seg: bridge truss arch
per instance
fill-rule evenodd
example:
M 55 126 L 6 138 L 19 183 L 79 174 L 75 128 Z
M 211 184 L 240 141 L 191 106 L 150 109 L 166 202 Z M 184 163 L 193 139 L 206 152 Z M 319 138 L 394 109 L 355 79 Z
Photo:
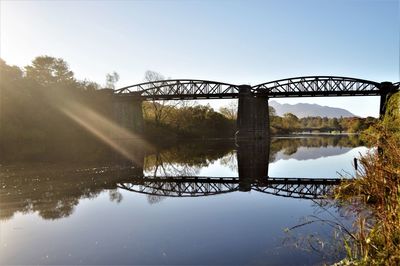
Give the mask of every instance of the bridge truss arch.
M 381 83 L 367 80 L 348 77 L 330 76 L 306 76 L 300 77 L 276 80 L 256 85 L 252 87 L 252 92 L 259 95 L 264 95 L 272 98 L 293 97 L 311 97 L 334 96 L 376 96 L 381 95 Z
M 175 79 L 172 80 L 164 80 L 142 83 L 125 87 L 115 90 L 115 94 L 120 95 L 134 94 L 139 95 L 145 100 L 171 100 L 194 99 L 230 98 L 238 98 L 239 87 L 235 85 L 231 84 L 213 81 L 205 80 Z
M 252 86 L 251 90 L 255 95 L 264 96 L 272 98 L 293 97 L 312 97 L 335 96 L 378 96 L 385 93 L 383 83 L 362 79 L 348 77 L 334 76 L 305 76 L 303 77 L 298 77 L 276 80 Z M 142 83 L 124 87 L 114 91 L 115 94 L 121 96 L 139 96 L 144 100 L 168 100 L 201 99 L 236 98 L 239 96 L 239 88 L 242 86 L 226 83 L 206 80 L 186 79 L 173 79 L 169 80 L 162 80 Z M 399 91 L 399 82 L 392 84 L 391 88 L 395 91 Z
M 238 178 L 223 178 L 201 177 L 165 177 L 159 178 L 147 177 L 139 182 L 131 183 L 122 183 L 117 185 L 118 188 L 142 194 L 167 197 L 197 197 L 208 196 L 227 193 L 237 191 L 239 190 Z
M 131 183 L 120 183 L 116 186 L 121 189 L 137 193 L 155 196 L 168 197 L 200 197 L 216 195 L 240 191 L 240 179 L 232 177 L 197 177 L 183 176 L 181 177 L 145 177 L 141 179 L 137 179 Z M 299 178 L 265 178 L 251 183 L 251 190 L 262 193 L 285 197 L 308 199 L 321 199 L 331 192 L 334 186 L 340 183 L 340 179 L 321 179 Z
M 292 178 L 273 178 L 263 182 L 252 185 L 252 190 L 272 195 L 285 197 L 307 199 L 320 199 L 324 198 L 328 195 L 333 192 L 334 186 L 340 183 L 340 179 L 312 179 L 298 178 L 300 179 Z

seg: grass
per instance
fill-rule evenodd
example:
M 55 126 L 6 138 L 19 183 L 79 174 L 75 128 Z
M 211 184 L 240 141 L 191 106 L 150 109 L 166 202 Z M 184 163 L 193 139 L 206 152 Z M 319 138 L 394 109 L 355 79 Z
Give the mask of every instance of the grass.
M 400 94 L 396 93 L 391 99 L 387 113 L 382 121 L 366 132 L 365 137 L 370 144 L 378 148 L 359 158 L 360 166 L 356 178 L 344 182 L 335 189 L 335 198 L 342 205 L 349 207 L 356 215 L 354 230 L 344 244 L 347 251 L 347 258 L 341 261 L 336 265 L 400 265 Z

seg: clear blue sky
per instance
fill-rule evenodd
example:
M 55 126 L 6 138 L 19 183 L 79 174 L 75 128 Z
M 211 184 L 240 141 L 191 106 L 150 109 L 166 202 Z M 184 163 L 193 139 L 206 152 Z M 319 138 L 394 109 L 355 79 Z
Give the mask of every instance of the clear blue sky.
M 206 79 L 238 84 L 255 84 L 282 78 L 309 75 L 328 75 L 347 76 L 380 81 L 399 81 L 399 30 L 400 16 L 399 1 L 336 0 L 216 1 L 81 1 L 5 1 L 1 0 L 0 39 L 0 56 L 10 64 L 25 66 L 37 55 L 49 55 L 65 59 L 78 78 L 104 83 L 106 73 L 117 71 L 121 77 L 118 87 L 142 82 L 145 70 L 154 70 L 168 77 Z M 307 102 L 346 108 L 359 116 L 378 115 L 378 99 L 374 97 L 351 98 L 324 98 L 285 100 L 279 102 Z M 216 107 L 227 102 L 214 102 L 212 106 Z

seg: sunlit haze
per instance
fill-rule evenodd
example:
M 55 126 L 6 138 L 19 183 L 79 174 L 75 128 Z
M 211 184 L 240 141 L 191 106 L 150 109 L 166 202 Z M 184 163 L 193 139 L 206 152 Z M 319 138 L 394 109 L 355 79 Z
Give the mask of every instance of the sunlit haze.
M 104 85 L 106 74 L 115 71 L 120 75 L 119 87 L 142 82 L 146 70 L 154 70 L 168 77 L 213 80 L 236 84 L 257 84 L 277 79 L 311 75 L 326 75 L 345 76 L 377 81 L 399 81 L 399 1 L 339 1 L 292 1 L 93 1 L 1 1 L 0 56 L 10 65 L 27 66 L 36 56 L 47 55 L 63 58 L 79 79 L 88 79 Z M 299 98 L 278 101 L 282 103 L 293 103 L 304 102 L 343 108 L 359 116 L 378 116 L 379 97 L 342 97 L 338 98 Z M 208 101 L 214 109 L 226 104 L 228 100 Z

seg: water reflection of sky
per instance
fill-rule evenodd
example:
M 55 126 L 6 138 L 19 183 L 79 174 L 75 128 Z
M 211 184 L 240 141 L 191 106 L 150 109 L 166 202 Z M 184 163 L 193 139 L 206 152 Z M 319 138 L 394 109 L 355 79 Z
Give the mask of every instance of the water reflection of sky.
M 342 154 L 326 156 L 314 159 L 305 159 L 303 160 L 293 159 L 294 154 L 288 158 L 282 159 L 269 164 L 269 176 L 284 177 L 328 177 L 333 178 L 347 173 L 354 174 L 353 159 L 360 157 L 360 154 L 364 154 L 369 150 L 365 147 L 358 147 L 356 148 L 348 149 L 348 151 Z M 318 148 L 321 149 L 330 149 L 328 148 Z
M 84 196 L 76 198 L 73 214 L 66 217 L 54 219 L 43 219 L 37 212 L 15 213 L 11 219 L 1 221 L 0 248 L 0 264 L 101 264 L 105 265 L 124 264 L 208 264 L 241 265 L 246 264 L 277 265 L 305 265 L 321 263 L 321 255 L 317 253 L 310 253 L 283 243 L 288 236 L 283 229 L 300 224 L 306 216 L 315 215 L 321 218 L 332 219 L 330 215 L 314 205 L 313 201 L 275 196 L 254 191 L 246 192 L 235 192 L 213 196 L 196 198 L 172 198 L 145 195 L 118 189 L 123 199 L 119 203 L 110 200 L 110 190 L 106 188 L 98 195 L 89 199 Z M 289 155 L 279 152 L 275 154 L 275 160 L 269 164 L 269 177 L 338 177 L 337 171 L 354 172 L 352 164 L 353 158 L 367 151 L 366 147 L 346 148 L 341 149 L 328 146 L 317 148 L 298 147 L 296 151 Z M 172 164 L 168 166 L 167 172 L 173 169 L 181 169 L 199 176 L 238 177 L 236 155 L 234 151 L 218 159 L 213 159 L 208 165 L 189 170 L 185 164 Z M 329 225 L 313 224 L 295 231 L 296 236 L 318 235 L 328 239 L 333 234 Z M 329 210 L 339 217 L 339 209 L 331 208 Z M 341 219 L 348 226 L 350 221 Z M 322 155 L 315 159 L 315 154 Z M 22 201 L 25 195 L 21 195 Z
M 104 192 L 94 200 L 82 200 L 73 215 L 67 219 L 48 221 L 40 219 L 37 215 L 16 215 L 12 221 L 2 222 L 1 253 L 1 262 L 8 264 L 12 262 L 19 264 L 132 264 L 227 264 L 232 265 L 265 264 L 301 265 L 314 263 L 320 260 L 320 255 L 301 251 L 282 245 L 285 238 L 284 228 L 299 224 L 301 217 L 316 213 L 311 201 L 296 200 L 257 193 L 234 193 L 212 197 L 179 199 L 169 198 L 157 204 L 150 205 L 145 195 L 122 192 L 124 200 L 118 204 L 109 201 L 107 192 Z M 314 233 L 326 234 L 326 228 L 316 225 L 310 230 Z M 324 213 L 320 217 L 327 217 Z
M 328 147 L 321 147 L 319 148 L 308 148 L 298 149 L 297 152 L 290 155 L 283 155 L 282 152 L 278 153 L 275 161 L 269 163 L 268 176 L 273 177 L 297 177 L 320 178 L 337 178 L 343 176 L 347 176 L 354 174 L 353 159 L 359 157 L 367 152 L 369 148 L 363 147 L 350 148 Z M 229 154 L 222 158 L 209 164 L 207 167 L 201 167 L 197 174 L 199 176 L 210 176 L 233 177 L 238 177 L 237 170 L 222 163 L 226 157 L 233 157 Z M 308 158 L 308 155 L 314 154 L 318 152 L 320 157 L 317 157 Z M 235 156 L 232 160 L 236 161 Z

